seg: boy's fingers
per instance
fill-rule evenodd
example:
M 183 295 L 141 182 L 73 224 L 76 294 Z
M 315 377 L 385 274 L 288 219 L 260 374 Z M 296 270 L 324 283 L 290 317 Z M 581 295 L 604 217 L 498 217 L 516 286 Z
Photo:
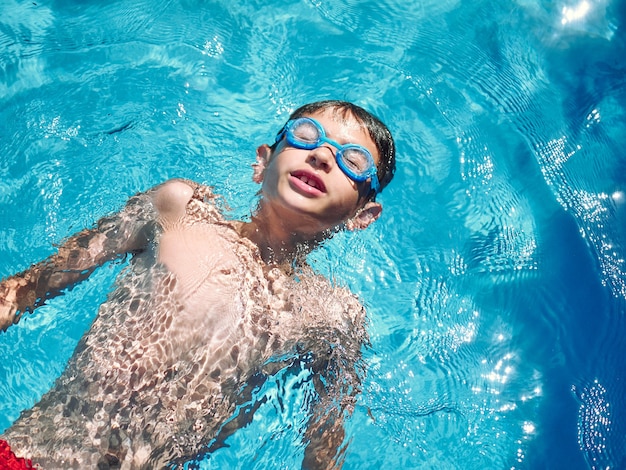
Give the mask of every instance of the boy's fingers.
M 3 332 L 10 326 L 18 322 L 22 315 L 16 315 L 18 308 L 16 291 L 8 286 L 8 283 L 3 283 L 4 285 L 0 284 L 0 328 Z
M 5 332 L 7 328 L 13 324 L 18 322 L 22 314 L 16 316 L 17 310 L 17 305 L 13 302 L 0 298 L 0 329 Z

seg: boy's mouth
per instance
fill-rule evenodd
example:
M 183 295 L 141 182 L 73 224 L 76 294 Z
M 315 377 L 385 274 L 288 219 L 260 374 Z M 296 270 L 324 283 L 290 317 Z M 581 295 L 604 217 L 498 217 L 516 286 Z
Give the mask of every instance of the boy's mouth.
M 292 173 L 292 177 L 296 178 L 306 185 L 317 190 L 321 192 L 327 192 L 324 184 L 320 178 L 313 174 L 305 171 L 296 171 Z

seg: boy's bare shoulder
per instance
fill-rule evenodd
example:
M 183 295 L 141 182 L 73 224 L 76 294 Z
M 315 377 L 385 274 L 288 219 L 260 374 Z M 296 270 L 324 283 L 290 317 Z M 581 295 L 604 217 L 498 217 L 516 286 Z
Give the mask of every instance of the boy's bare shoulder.
M 155 188 L 153 196 L 154 204 L 160 215 L 165 218 L 180 218 L 184 214 L 186 206 L 194 193 L 194 187 L 187 181 L 179 179 L 174 179 L 166 182 Z
M 154 205 L 158 212 L 161 219 L 167 221 L 174 222 L 183 218 L 188 212 L 189 204 L 194 200 L 205 204 L 214 200 L 215 196 L 211 188 L 193 181 L 184 179 L 171 179 L 160 185 L 155 188 L 153 194 Z

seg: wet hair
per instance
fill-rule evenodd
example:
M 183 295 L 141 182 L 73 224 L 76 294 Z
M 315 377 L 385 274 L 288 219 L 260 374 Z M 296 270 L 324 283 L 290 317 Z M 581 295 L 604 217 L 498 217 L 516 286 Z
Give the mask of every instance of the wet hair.
M 350 102 L 337 100 L 325 100 L 306 104 L 293 111 L 289 118 L 291 120 L 316 113 L 321 111 L 330 110 L 344 118 L 352 117 L 366 128 L 369 134 L 376 146 L 379 156 L 379 161 L 377 165 L 377 169 L 380 186 L 380 191 L 389 184 L 393 177 L 396 165 L 395 158 L 395 144 L 391 133 L 384 123 L 376 117 L 361 107 Z

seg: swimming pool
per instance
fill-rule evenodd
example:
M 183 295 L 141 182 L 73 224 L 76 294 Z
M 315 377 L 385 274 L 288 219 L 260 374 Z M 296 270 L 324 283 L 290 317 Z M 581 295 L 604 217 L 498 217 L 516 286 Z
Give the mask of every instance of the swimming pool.
M 186 177 L 215 186 L 232 207 L 233 216 L 247 216 L 254 204 L 250 165 L 257 144 L 270 141 L 291 110 L 302 103 L 323 98 L 349 99 L 377 113 L 396 135 L 399 163 L 394 183 L 381 194 L 383 217 L 360 235 L 340 234 L 311 260 L 319 270 L 347 285 L 368 305 L 372 346 L 365 353 L 369 371 L 354 414 L 347 426 L 349 444 L 344 468 L 619 468 L 626 463 L 625 375 L 626 252 L 626 109 L 624 3 L 613 1 L 338 1 L 211 1 L 23 2 L 0 0 L 0 276 L 5 277 L 50 254 L 55 243 L 122 205 L 130 195 L 172 177 Z M 114 263 L 0 337 L 0 429 L 4 429 L 52 385 L 122 266 Z M 202 468 L 297 468 L 301 459 L 299 393 L 284 377 L 265 388 L 268 400 L 252 424 L 229 439 L 228 445 L 200 464 Z

